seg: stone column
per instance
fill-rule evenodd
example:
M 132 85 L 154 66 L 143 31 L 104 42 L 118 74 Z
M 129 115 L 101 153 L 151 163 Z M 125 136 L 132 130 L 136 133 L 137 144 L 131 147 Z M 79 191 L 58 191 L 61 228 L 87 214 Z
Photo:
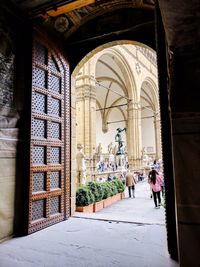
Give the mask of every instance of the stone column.
M 85 85 L 83 86 L 84 94 L 83 92 L 84 98 L 84 138 L 85 150 L 85 154 L 89 157 L 93 156 L 94 150 L 96 146 L 96 98 L 95 87 L 91 85 Z
M 96 143 L 96 92 L 95 83 L 91 76 L 86 75 L 82 75 L 77 78 L 76 87 L 76 93 L 77 97 L 76 106 L 76 113 L 77 121 L 76 119 L 77 144 L 79 143 L 83 144 L 85 156 L 86 156 L 87 176 L 90 176 L 90 172 L 92 172 L 93 168 L 93 155 L 95 151 Z
M 142 115 L 141 104 L 138 104 L 138 108 L 139 108 L 137 112 L 138 118 L 138 125 L 137 129 L 138 133 L 138 139 L 137 143 L 138 141 L 137 150 L 137 165 L 139 168 L 142 167 L 143 164 L 142 159 L 142 123 L 141 119 Z
M 161 132 L 160 117 L 158 117 L 154 116 L 154 121 L 155 137 L 155 141 L 156 155 L 156 159 L 161 159 L 162 157 L 161 139 Z
M 136 168 L 140 167 L 141 155 L 141 112 L 139 103 L 134 103 L 130 102 L 128 105 L 128 118 L 127 145 L 127 153 L 128 151 L 129 164 L 130 168 Z

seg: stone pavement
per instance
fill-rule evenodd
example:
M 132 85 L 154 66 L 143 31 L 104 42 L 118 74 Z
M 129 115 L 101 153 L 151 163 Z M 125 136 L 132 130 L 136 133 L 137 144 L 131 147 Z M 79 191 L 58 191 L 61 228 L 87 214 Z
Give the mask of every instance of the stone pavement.
M 95 219 L 109 220 L 113 221 L 128 222 L 137 223 L 154 224 L 165 225 L 165 210 L 163 206 L 159 209 L 155 209 L 153 199 L 150 198 L 150 189 L 149 185 L 146 180 L 136 184 L 135 190 L 135 194 L 136 198 L 128 198 L 128 192 L 127 187 L 125 193 L 125 199 L 119 201 L 112 205 L 106 208 L 95 213 L 86 213 L 76 212 L 74 216 Z M 164 201 L 162 198 L 162 205 Z
M 102 220 L 72 217 L 68 220 L 52 226 L 38 232 L 25 237 L 17 238 L 12 239 L 0 244 L 0 267 L 87 267 L 178 267 L 177 263 L 170 259 L 167 250 L 166 233 L 164 223 L 164 210 L 162 207 L 160 210 L 154 209 L 153 200 L 149 198 L 149 191 L 146 192 L 147 199 L 143 198 L 143 187 L 146 188 L 145 182 L 137 184 L 136 199 L 126 199 L 117 203 L 110 207 L 101 211 L 102 215 L 107 216 L 107 220 Z M 129 218 L 129 223 L 125 223 L 125 218 Z M 117 207 L 120 207 L 120 202 L 122 206 L 117 213 Z M 143 213 L 141 210 L 142 205 L 144 208 Z M 113 220 L 118 217 L 120 220 Z M 113 212 L 113 216 L 108 214 Z M 131 223 L 132 219 L 136 223 Z M 125 214 L 128 210 L 129 215 Z

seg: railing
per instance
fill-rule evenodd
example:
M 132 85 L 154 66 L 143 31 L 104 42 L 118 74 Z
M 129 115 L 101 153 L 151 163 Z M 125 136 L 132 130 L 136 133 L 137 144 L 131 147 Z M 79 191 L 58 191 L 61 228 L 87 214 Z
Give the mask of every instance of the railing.
M 117 178 L 121 178 L 120 177 L 122 173 L 124 174 L 128 171 L 124 170 L 118 170 L 114 171 L 110 171 L 100 172 L 95 172 L 91 174 L 91 180 L 98 181 L 103 181 L 107 180 L 108 176 L 111 175 L 112 177 L 116 176 Z M 145 168 L 140 168 L 142 169 L 130 169 L 131 172 L 138 172 L 143 173 L 145 172 Z

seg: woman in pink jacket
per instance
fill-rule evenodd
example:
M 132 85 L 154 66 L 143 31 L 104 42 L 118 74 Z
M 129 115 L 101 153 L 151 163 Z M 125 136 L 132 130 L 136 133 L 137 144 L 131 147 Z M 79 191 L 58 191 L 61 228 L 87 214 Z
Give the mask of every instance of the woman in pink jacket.
M 162 190 L 163 183 L 163 179 L 161 175 L 158 175 L 157 171 L 156 170 L 152 170 L 150 180 L 150 185 L 153 195 L 154 202 L 155 204 L 155 208 L 159 208 L 161 204 L 161 197 L 160 193 Z M 158 200 L 158 206 L 157 203 L 157 198 Z

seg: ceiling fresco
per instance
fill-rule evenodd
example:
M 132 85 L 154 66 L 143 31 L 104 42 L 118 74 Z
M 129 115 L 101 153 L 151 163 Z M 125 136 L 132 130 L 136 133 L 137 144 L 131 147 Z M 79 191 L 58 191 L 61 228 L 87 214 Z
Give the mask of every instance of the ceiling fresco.
M 154 0 L 110 0 L 94 0 L 64 1 L 30 0 L 12 0 L 13 3 L 17 5 L 23 10 L 37 23 L 42 23 L 64 37 L 66 39 L 76 31 L 79 27 L 88 22 L 99 17 L 102 17 L 92 26 L 97 28 L 97 32 L 100 26 L 105 30 L 106 25 L 110 30 L 111 23 L 114 29 L 115 24 L 120 24 L 116 22 L 118 21 L 125 20 L 125 22 L 129 20 L 132 15 L 130 10 L 137 8 L 152 9 L 154 6 Z M 128 17 L 119 18 L 117 10 L 121 9 L 129 9 L 128 13 Z M 112 13 L 117 13 L 109 19 L 105 19 L 107 12 Z
M 55 40 L 61 44 L 66 52 L 67 57 L 69 61 L 73 62 L 71 65 L 72 69 L 77 65 L 79 61 L 91 51 L 97 47 L 106 43 L 118 40 L 132 40 L 146 44 L 155 50 L 155 31 L 154 27 L 155 23 L 154 18 L 154 1 L 150 0 L 66 0 L 48 0 L 2 0 L 11 2 L 22 12 L 27 16 L 27 14 L 34 26 L 41 27 Z

